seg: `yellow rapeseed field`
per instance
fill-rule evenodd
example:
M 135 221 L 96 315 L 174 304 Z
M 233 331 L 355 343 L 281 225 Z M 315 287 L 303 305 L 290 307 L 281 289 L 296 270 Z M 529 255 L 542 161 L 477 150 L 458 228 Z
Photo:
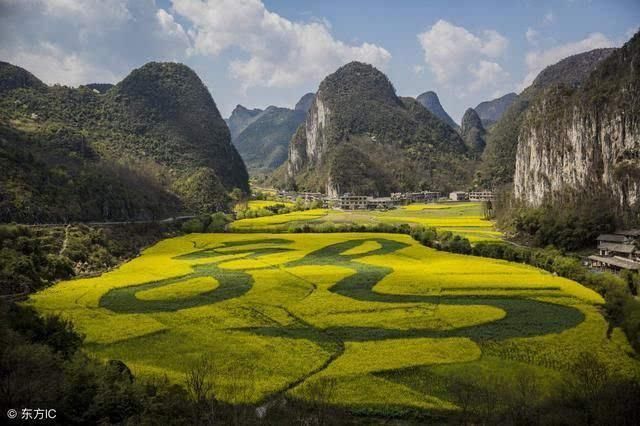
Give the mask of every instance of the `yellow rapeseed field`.
M 429 379 L 443 383 L 465 374 L 481 376 L 490 370 L 503 375 L 529 368 L 550 387 L 560 381 L 577 355 L 586 350 L 594 353 L 620 375 L 638 375 L 638 363 L 629 356 L 628 342 L 619 330 L 607 333 L 607 323 L 599 312 L 602 297 L 578 284 L 525 265 L 436 251 L 423 247 L 406 235 L 354 233 L 302 234 L 231 233 L 227 234 L 193 234 L 165 240 L 146 250 L 141 256 L 102 276 L 63 282 L 32 296 L 28 302 L 44 313 L 59 313 L 73 320 L 79 330 L 86 335 L 85 350 L 102 359 L 121 359 L 138 375 L 165 375 L 177 382 L 184 382 L 185 374 L 204 354 L 214 363 L 213 379 L 218 397 L 231 402 L 262 401 L 281 391 L 305 399 L 314 385 L 330 379 L 336 382 L 333 403 L 356 407 L 392 406 L 422 408 L 456 409 L 452 398 L 434 390 Z M 296 218 L 328 215 L 327 210 L 292 213 Z M 284 214 L 259 220 L 283 220 Z
M 405 223 L 437 228 L 443 231 L 449 231 L 467 238 L 472 242 L 499 240 L 503 236 L 499 231 L 495 230 L 493 222 L 484 219 L 482 203 L 472 202 L 413 204 L 386 211 L 345 211 L 329 209 L 319 209 L 274 216 L 244 219 L 233 222 L 230 226 L 233 231 L 262 232 L 270 232 L 285 231 L 294 226 L 307 224 L 312 225 L 332 224 L 337 225 L 345 224 L 366 225 L 373 225 L 381 223 L 392 224 L 401 224 Z M 250 203 L 258 203 L 258 200 Z

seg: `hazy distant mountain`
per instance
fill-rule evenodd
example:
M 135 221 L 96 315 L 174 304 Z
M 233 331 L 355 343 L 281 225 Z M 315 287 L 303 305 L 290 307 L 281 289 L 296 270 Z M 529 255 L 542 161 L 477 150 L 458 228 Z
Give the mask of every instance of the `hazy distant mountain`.
M 304 111 L 302 112 L 307 113 L 313 102 L 313 99 L 315 95 L 315 93 L 307 93 L 297 102 L 294 109 L 300 111 Z
M 517 93 L 509 93 L 501 97 L 480 103 L 474 109 L 482 121 L 482 123 L 485 128 L 493 124 L 499 120 L 506 110 L 517 98 Z
M 432 91 L 424 92 L 415 99 L 426 108 L 433 114 L 445 123 L 455 129 L 459 128 L 458 124 L 449 116 L 442 106 L 436 93 Z
M 525 89 L 503 114 L 500 120 L 492 126 L 486 140 L 487 144 L 483 156 L 483 162 L 478 171 L 478 179 L 483 187 L 496 187 L 513 181 L 516 161 L 516 151 L 523 117 L 530 105 L 534 101 L 546 90 L 551 87 L 561 85 L 574 89 L 580 86 L 601 61 L 607 58 L 616 49 L 596 49 L 591 51 L 571 56 L 545 68 L 529 87 Z
M 305 121 L 298 129 L 290 143 L 285 176 L 286 185 L 301 189 L 325 191 L 332 196 L 347 192 L 363 194 L 387 194 L 391 191 L 437 188 L 443 190 L 464 185 L 469 181 L 471 172 L 466 147 L 457 132 L 412 98 L 399 98 L 387 77 L 373 66 L 357 62 L 351 62 L 325 78 L 320 85 Z
M 248 109 L 241 105 L 237 105 L 232 112 L 229 118 L 225 119 L 231 135 L 233 141 L 236 137 L 264 111 L 260 109 Z
M 287 157 L 287 148 L 290 140 L 298 127 L 304 120 L 306 115 L 305 111 L 270 106 L 256 117 L 241 133 L 234 138 L 234 143 L 248 168 L 253 173 L 267 172 L 276 168 L 283 164 Z
M 207 212 L 227 207 L 227 192 L 236 187 L 248 192 L 248 177 L 244 164 L 230 141 L 229 132 L 209 92 L 194 71 L 182 64 L 153 62 L 134 70 L 122 81 L 102 95 L 87 87 L 47 86 L 24 69 L 0 62 L 0 168 L 0 222 L 56 222 L 163 218 L 186 210 Z
M 306 93 L 296 104 L 295 109 L 284 108 L 271 106 L 264 110 L 258 109 L 248 109 L 240 105 L 235 108 L 227 122 L 230 128 L 233 141 L 249 170 L 255 174 L 269 172 L 283 164 L 287 157 L 287 147 L 298 126 L 304 121 L 309 106 L 313 101 L 314 93 Z

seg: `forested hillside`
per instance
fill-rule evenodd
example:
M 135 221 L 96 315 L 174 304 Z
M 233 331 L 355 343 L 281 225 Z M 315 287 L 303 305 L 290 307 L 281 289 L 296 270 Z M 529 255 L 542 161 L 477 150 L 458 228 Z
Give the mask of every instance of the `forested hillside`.
M 387 194 L 392 191 L 436 188 L 445 190 L 465 185 L 470 179 L 469 158 L 463 141 L 453 128 L 443 122 L 412 98 L 399 98 L 387 77 L 371 65 L 352 61 L 324 79 L 317 92 L 305 122 L 298 129 L 291 142 L 286 167 L 286 186 L 321 191 L 334 195 L 346 192 Z
M 90 86 L 75 88 L 60 86 L 49 87 L 25 70 L 6 63 L 0 63 L 0 162 L 4 172 L 0 177 L 0 222 L 53 222 L 105 220 L 154 219 L 186 211 L 197 211 L 227 208 L 227 192 L 236 187 L 248 192 L 248 176 L 242 160 L 230 142 L 229 132 L 208 91 L 194 72 L 184 65 L 171 63 L 150 63 L 134 71 L 115 87 L 101 86 L 105 93 Z

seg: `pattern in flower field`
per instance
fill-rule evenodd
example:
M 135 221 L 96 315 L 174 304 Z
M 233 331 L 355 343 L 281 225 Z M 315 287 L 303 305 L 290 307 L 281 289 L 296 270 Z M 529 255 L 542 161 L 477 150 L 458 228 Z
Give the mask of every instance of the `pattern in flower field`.
M 209 355 L 216 366 L 215 381 L 218 397 L 230 401 L 259 401 L 282 391 L 304 398 L 309 387 L 327 378 L 336 378 L 335 403 L 356 407 L 399 407 L 455 409 L 442 384 L 467 372 L 473 375 L 500 363 L 500 371 L 530 370 L 551 387 L 565 374 L 572 359 L 584 350 L 593 352 L 622 375 L 638 374 L 638 363 L 628 356 L 622 332 L 607 333 L 607 323 L 599 312 L 602 297 L 578 284 L 531 267 L 502 261 L 440 252 L 423 247 L 406 235 L 353 233 L 333 234 L 194 234 L 166 240 L 146 250 L 143 255 L 100 277 L 63 282 L 33 296 L 29 302 L 43 312 L 58 312 L 72 319 L 86 336 L 86 350 L 104 359 L 122 359 L 138 375 L 167 375 L 171 380 L 182 381 L 186 372 L 204 353 Z

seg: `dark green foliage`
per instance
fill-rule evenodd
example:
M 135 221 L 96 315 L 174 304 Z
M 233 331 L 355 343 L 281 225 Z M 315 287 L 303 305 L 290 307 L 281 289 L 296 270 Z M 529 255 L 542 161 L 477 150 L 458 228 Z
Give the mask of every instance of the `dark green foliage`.
M 0 167 L 4 172 L 0 178 L 0 222 L 45 223 L 64 223 L 70 221 L 145 219 L 164 218 L 182 209 L 181 201 L 160 184 L 155 177 L 131 164 L 101 160 L 83 133 L 71 127 L 50 124 L 29 132 L 21 131 L 6 125 L 0 120 Z
M 155 144 L 130 147 L 136 150 L 143 150 L 159 163 L 188 173 L 195 167 L 207 167 L 213 170 L 225 188 L 230 190 L 236 186 L 248 193 L 248 176 L 243 163 L 237 152 L 230 142 L 230 134 L 209 92 L 196 74 L 185 65 L 174 63 L 161 63 L 151 62 L 133 71 L 106 96 L 126 111 L 128 120 L 118 120 L 115 125 L 153 139 Z
M 461 136 L 470 152 L 479 157 L 482 153 L 486 145 L 485 140 L 486 132 L 479 116 L 473 109 L 469 108 L 465 113 L 462 120 L 460 131 Z
M 570 251 L 592 246 L 598 234 L 614 231 L 616 223 L 615 213 L 610 207 L 613 203 L 608 197 L 587 199 L 578 205 L 558 203 L 548 204 L 538 208 L 517 207 L 500 213 L 499 222 L 503 229 L 512 229 L 518 237 L 531 242 L 534 246 L 541 247 L 552 245 L 561 249 Z
M 19 88 L 32 88 L 36 90 L 46 90 L 46 85 L 31 73 L 21 68 L 5 62 L 0 61 L 0 95 L 11 90 Z
M 86 274 L 106 270 L 123 260 L 135 256 L 141 248 L 171 234 L 173 225 L 140 225 L 116 226 L 102 229 L 85 226 L 51 227 L 30 227 L 19 225 L 0 225 L 0 294 L 17 294 L 30 293 L 58 280 L 67 279 L 78 274 Z
M 187 205 L 192 211 L 203 213 L 215 211 L 227 210 L 230 202 L 230 198 L 215 172 L 209 168 L 199 168 L 176 182 L 175 187 L 177 191 L 181 194 Z
M 54 352 L 59 354 L 68 359 L 80 348 L 84 338 L 76 332 L 73 325 L 70 321 L 54 315 L 43 317 L 39 316 L 34 308 L 12 304 L 7 307 L 6 317 L 9 327 L 26 337 L 30 341 L 37 344 L 41 344 L 49 346 Z
M 221 232 L 225 232 L 226 225 L 232 221 L 231 217 L 221 212 L 218 212 L 211 215 L 202 215 L 189 220 L 182 224 L 181 228 L 182 232 L 187 233 Z
M 225 192 L 237 187 L 248 193 L 248 177 L 242 161 L 229 140 L 229 133 L 209 93 L 196 74 L 184 65 L 165 63 L 151 63 L 134 71 L 124 80 L 103 95 L 86 86 L 75 89 L 60 86 L 46 87 L 27 85 L 13 87 L 0 97 L 0 165 L 5 172 L 0 178 L 0 221 L 51 222 L 146 219 L 163 218 L 181 212 L 186 206 L 198 210 L 227 207 Z M 198 175 L 214 175 L 222 185 L 195 185 L 198 193 L 181 192 L 184 182 L 194 173 Z M 27 72 L 16 67 L 0 66 L 0 73 L 18 76 Z M 7 76 L 0 81 L 12 81 Z

